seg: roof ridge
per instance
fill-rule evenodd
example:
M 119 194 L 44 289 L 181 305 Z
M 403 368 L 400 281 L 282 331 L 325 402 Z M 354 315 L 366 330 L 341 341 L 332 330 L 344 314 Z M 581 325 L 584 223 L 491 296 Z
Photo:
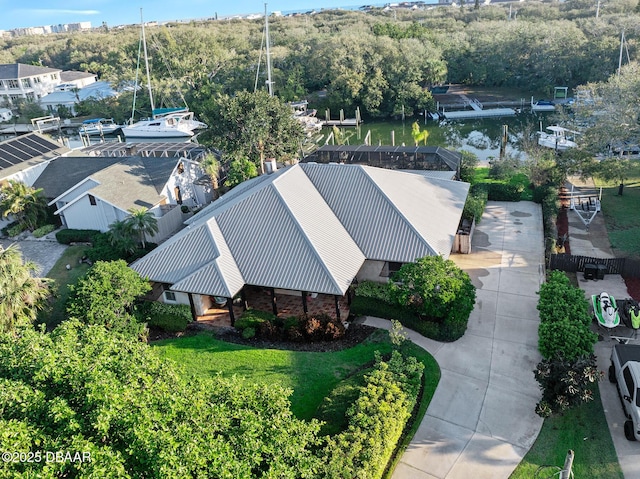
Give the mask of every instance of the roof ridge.
M 276 179 L 271 183 L 274 187 L 277 199 L 284 205 L 285 209 L 298 230 L 304 238 L 308 247 L 311 242 L 300 222 L 289 206 L 287 202 L 283 197 L 279 189 L 274 184 Z M 332 284 L 338 291 L 342 291 L 342 289 L 329 269 L 326 263 L 319 253 L 314 245 L 311 245 L 310 249 L 325 273 L 329 277 Z M 302 168 L 298 168 L 303 173 L 319 196 L 334 216 L 335 218 L 335 213 L 327 203 L 315 186 L 310 180 Z M 297 164 L 292 166 L 299 166 Z

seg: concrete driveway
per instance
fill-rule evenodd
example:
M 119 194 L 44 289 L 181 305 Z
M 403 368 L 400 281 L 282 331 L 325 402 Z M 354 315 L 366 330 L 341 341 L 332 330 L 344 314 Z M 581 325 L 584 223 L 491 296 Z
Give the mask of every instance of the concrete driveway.
M 538 325 L 537 292 L 544 277 L 544 255 L 541 208 L 534 203 L 489 202 L 473 239 L 473 253 L 469 255 L 452 255 L 451 259 L 470 275 L 477 290 L 476 306 L 470 317 L 466 334 L 455 343 L 441 343 L 427 339 L 414 332 L 410 332 L 410 338 L 431 353 L 440 365 L 442 377 L 422 423 L 393 474 L 393 479 L 485 479 L 507 479 L 536 439 L 543 421 L 533 412 L 541 394 L 532 371 L 541 358 L 537 349 Z M 388 323 L 368 318 L 367 324 L 382 326 Z

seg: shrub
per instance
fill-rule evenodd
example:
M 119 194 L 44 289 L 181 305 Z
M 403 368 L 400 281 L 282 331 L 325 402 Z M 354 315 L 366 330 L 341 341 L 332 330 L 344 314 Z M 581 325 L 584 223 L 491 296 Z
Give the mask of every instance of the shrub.
M 381 283 L 370 281 L 361 281 L 357 286 L 355 291 L 356 295 L 360 297 L 373 298 L 381 300 L 387 302 L 391 302 L 392 300 L 388 283 Z
M 522 193 L 524 190 L 524 185 L 517 185 L 498 183 L 490 183 L 488 189 L 488 199 L 494 201 L 510 201 L 515 202 L 520 201 Z
M 55 230 L 55 225 L 49 224 L 40 227 L 33 231 L 32 234 L 35 238 L 40 238 Z
M 346 329 L 341 321 L 326 314 L 322 313 L 321 314 L 311 315 L 304 315 L 299 318 L 299 323 L 301 328 L 304 332 L 306 337 L 309 341 L 330 340 L 338 339 L 344 336 Z
M 551 271 L 547 280 L 540 288 L 537 308 L 540 313 L 540 318 L 538 346 L 540 352 L 545 359 L 550 359 L 560 355 L 566 360 L 577 360 L 593 353 L 593 347 L 597 340 L 597 335 L 590 330 L 591 318 L 589 312 L 589 306 L 582 290 L 571 285 L 565 274 L 559 271 Z
M 156 301 L 144 301 L 136 307 L 136 315 L 140 322 L 146 322 L 149 327 L 153 327 L 170 332 L 175 332 L 184 331 L 192 320 L 190 307 L 186 305 L 178 305 L 161 303 Z
M 485 209 L 488 198 L 488 189 L 482 184 L 476 184 L 471 187 L 463 210 L 462 217 L 471 221 L 475 218 L 476 224 L 480 221 Z
M 423 365 L 414 358 L 404 358 L 398 351 L 394 351 L 389 362 L 382 362 L 379 357 L 372 372 L 365 377 L 365 385 L 361 388 L 357 399 L 347 412 L 348 427 L 345 431 L 328 439 L 325 447 L 320 453 L 324 467 L 319 477 L 330 479 L 341 479 L 349 477 L 380 478 L 391 458 L 417 400 L 422 383 Z
M 242 337 L 245 339 L 251 339 L 255 337 L 256 333 L 256 329 L 253 327 L 247 327 L 242 330 Z
M 440 256 L 429 256 L 419 259 L 414 263 L 405 263 L 394 277 L 395 282 L 390 285 L 391 295 L 397 305 L 409 308 L 424 320 L 440 323 L 439 330 L 439 340 L 446 341 L 453 341 L 461 337 L 466 330 L 468 318 L 475 304 L 475 289 L 467 273 L 462 270 L 450 260 L 445 260 Z
M 242 315 L 242 316 L 235 321 L 235 328 L 240 331 L 242 331 L 247 328 L 254 328 L 254 335 L 260 324 L 266 321 L 274 321 L 276 316 L 271 313 L 266 312 L 252 309 L 247 309 Z
M 23 223 L 19 223 L 7 228 L 6 230 L 9 237 L 14 237 L 27 230 L 27 225 Z
M 73 242 L 85 243 L 93 243 L 95 236 L 101 234 L 100 231 L 94 230 L 62 229 L 56 233 L 56 238 L 59 243 L 64 244 L 69 244 Z
M 539 363 L 533 372 L 542 389 L 542 399 L 536 406 L 536 413 L 545 418 L 574 406 L 593 400 L 593 393 L 592 389 L 595 383 L 603 378 L 603 373 L 598 371 L 596 357 L 592 354 L 577 360 L 567 360 L 559 356 L 552 359 L 546 359 Z

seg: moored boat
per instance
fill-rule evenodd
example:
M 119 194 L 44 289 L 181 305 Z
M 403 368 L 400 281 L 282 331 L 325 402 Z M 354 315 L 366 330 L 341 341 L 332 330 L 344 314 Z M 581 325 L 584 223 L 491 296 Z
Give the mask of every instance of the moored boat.
M 574 134 L 577 133 L 557 125 L 546 127 L 551 133 L 544 132 L 542 131 L 538 132 L 538 144 L 543 147 L 550 148 L 560 151 L 563 151 L 571 148 L 575 148 L 577 144 L 568 138 L 568 133 Z
M 84 120 L 78 132 L 83 135 L 93 136 L 102 135 L 108 135 L 116 133 L 123 126 L 116 123 L 113 119 L 99 118 Z

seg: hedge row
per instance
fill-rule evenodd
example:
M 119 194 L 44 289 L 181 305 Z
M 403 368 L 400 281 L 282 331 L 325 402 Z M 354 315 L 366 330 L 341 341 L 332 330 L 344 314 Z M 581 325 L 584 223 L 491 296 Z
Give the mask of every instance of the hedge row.
M 537 307 L 540 313 L 540 318 L 538 348 L 545 359 L 552 359 L 560 355 L 567 360 L 573 360 L 593 354 L 593 347 L 597 340 L 597 335 L 590 330 L 591 317 L 589 313 L 589 305 L 582 290 L 571 285 L 566 275 L 560 271 L 551 271 L 546 283 L 542 284 L 539 293 L 540 298 Z
M 424 366 L 413 357 L 405 358 L 398 351 L 394 351 L 388 363 L 379 359 L 373 371 L 365 378 L 366 384 L 362 387 L 358 398 L 347 412 L 348 426 L 345 431 L 328 439 L 327 444 L 321 454 L 324 465 L 321 477 L 328 479 L 361 478 L 375 479 L 381 478 L 395 450 L 416 403 L 421 386 Z
M 135 313 L 139 321 L 145 323 L 150 327 L 161 329 L 170 332 L 177 332 L 184 331 L 189 323 L 193 320 L 191 313 L 190 307 L 186 305 L 178 305 L 161 303 L 156 301 L 145 301 L 136 306 Z
M 62 229 L 56 233 L 56 238 L 59 243 L 64 244 L 69 244 L 74 242 L 79 243 L 92 243 L 97 235 L 102 234 L 97 230 L 89 230 L 67 229 Z

